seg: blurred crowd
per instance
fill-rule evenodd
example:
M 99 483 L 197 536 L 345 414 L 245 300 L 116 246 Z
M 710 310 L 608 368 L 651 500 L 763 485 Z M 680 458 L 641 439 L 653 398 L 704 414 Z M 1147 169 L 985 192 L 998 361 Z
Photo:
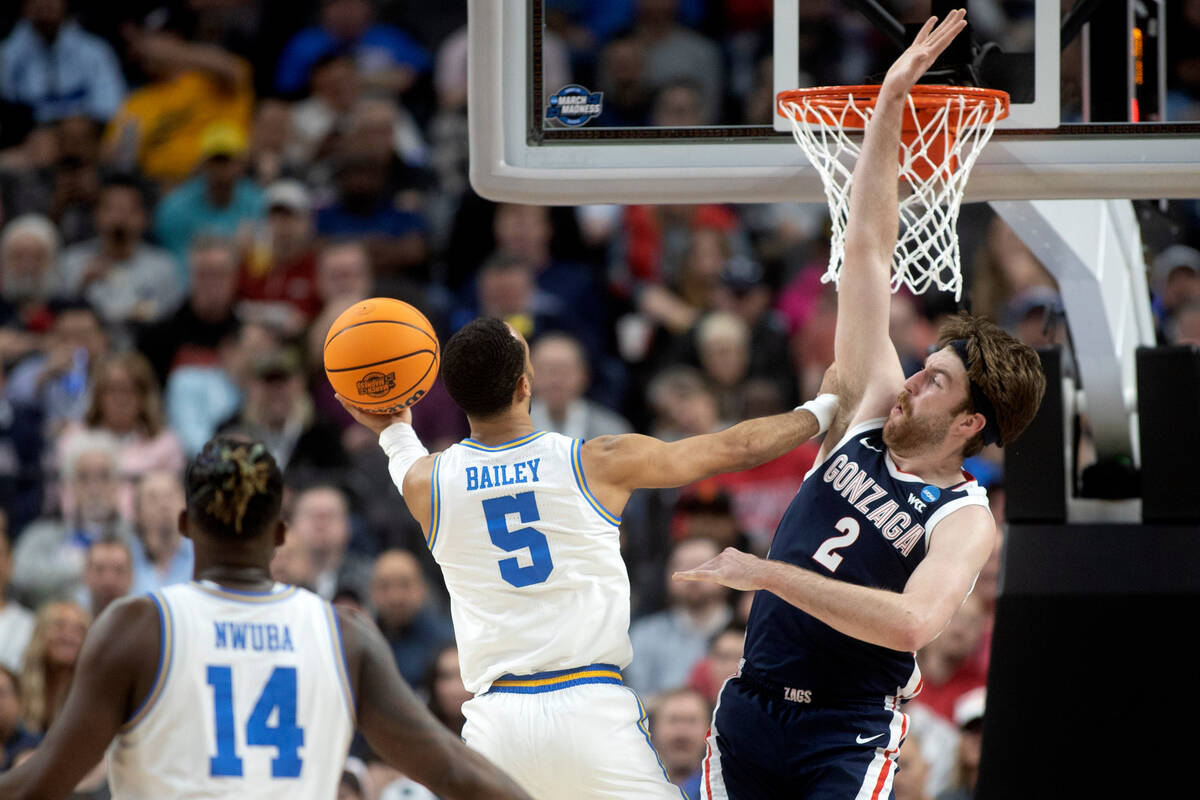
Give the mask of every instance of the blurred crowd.
M 444 339 L 477 314 L 505 318 L 532 342 L 535 425 L 581 438 L 636 430 L 669 439 L 712 431 L 749 417 L 781 412 L 812 396 L 832 356 L 836 295 L 820 278 L 828 257 L 824 206 L 717 204 L 563 208 L 494 204 L 472 194 L 467 179 L 465 0 L 113 0 L 103 3 L 21 0 L 0 13 L 0 771 L 36 745 L 61 708 L 88 625 L 113 600 L 191 578 L 192 545 L 178 533 L 183 467 L 213 433 L 240 432 L 264 441 L 285 472 L 290 533 L 271 566 L 275 577 L 369 612 L 391 645 L 401 672 L 448 727 L 461 730 L 463 690 L 443 586 L 372 437 L 343 413 L 322 373 L 321 346 L 333 317 L 358 299 L 385 294 L 419 305 Z M 633 588 L 635 659 L 625 678 L 648 702 L 655 745 L 670 778 L 695 797 L 706 729 L 721 682 L 737 669 L 751 596 L 668 578 L 731 545 L 762 554 L 817 450 L 812 443 L 760 468 L 675 490 L 638 491 L 623 514 L 622 540 Z M 606 92 L 604 124 L 690 124 L 733 109 L 742 122 L 770 114 L 769 0 L 546 0 L 548 86 L 580 81 Z M 974 783 L 1000 548 L 971 597 L 942 635 L 917 656 L 925 677 L 896 788 L 900 799 L 968 797 Z M 1013 232 L 983 206 L 967 206 L 960 229 L 970 302 L 1033 345 L 1069 344 L 1055 281 Z M 1200 344 L 1200 231 L 1195 203 L 1141 204 L 1155 312 L 1163 341 Z M 951 298 L 900 294 L 892 302 L 892 335 L 908 372 L 918 370 Z M 424 790 L 379 763 L 359 740 L 338 797 L 421 798 Z M 415 410 L 415 427 L 431 451 L 466 436 L 465 421 L 438 383 Z M 811 47 L 831 69 L 870 47 L 820 35 L 833 3 L 804 3 Z M 998 527 L 1004 529 L 1002 453 L 991 447 L 966 465 L 989 490 Z M 1200 98 L 1200 79 L 1183 56 L 1171 62 L 1174 97 Z M 76 796 L 107 797 L 102 765 Z M 1180 6 L 1186 23 L 1200 29 L 1200 1 Z

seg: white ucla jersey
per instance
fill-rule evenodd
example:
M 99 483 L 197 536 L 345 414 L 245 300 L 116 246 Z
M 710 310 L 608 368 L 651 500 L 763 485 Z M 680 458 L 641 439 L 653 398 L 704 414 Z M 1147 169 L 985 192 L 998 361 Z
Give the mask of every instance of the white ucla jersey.
M 619 518 L 603 507 L 589 492 L 579 453 L 582 441 L 551 432 L 536 432 L 503 445 L 489 448 L 469 438 L 436 455 L 431 490 L 432 513 L 427 543 L 442 571 L 449 594 L 464 685 L 474 693 L 483 692 L 501 675 L 521 675 L 600 664 L 624 669 L 633 657 L 629 638 L 630 586 L 619 546 Z
M 158 673 L 148 696 L 107 750 L 109 780 L 114 800 L 174 800 L 182 798 L 257 798 L 263 800 L 329 800 L 336 795 L 354 725 L 352 699 L 338 624 L 331 605 L 304 589 L 276 584 L 271 592 L 238 592 L 208 582 L 173 585 L 150 595 L 159 609 L 161 642 Z

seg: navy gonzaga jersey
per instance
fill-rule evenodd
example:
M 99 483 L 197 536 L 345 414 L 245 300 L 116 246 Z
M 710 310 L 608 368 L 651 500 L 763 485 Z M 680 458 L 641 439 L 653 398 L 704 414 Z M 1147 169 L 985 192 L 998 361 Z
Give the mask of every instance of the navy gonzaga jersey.
M 965 470 L 962 484 L 941 489 L 897 468 L 882 441 L 883 419 L 874 419 L 852 427 L 830 454 L 810 471 L 777 528 L 768 557 L 850 583 L 900 592 L 922 559 L 936 525 L 950 513 L 967 505 L 987 505 L 986 493 Z M 746 632 L 745 662 L 750 668 L 791 689 L 799 702 L 868 701 L 881 697 L 910 698 L 919 691 L 920 675 L 913 652 L 902 652 L 863 642 L 841 633 L 769 592 L 757 592 Z

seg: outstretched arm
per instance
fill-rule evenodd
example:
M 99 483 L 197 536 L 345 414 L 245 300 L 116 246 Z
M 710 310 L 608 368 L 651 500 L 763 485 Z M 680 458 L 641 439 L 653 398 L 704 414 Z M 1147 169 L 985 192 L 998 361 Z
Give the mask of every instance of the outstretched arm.
M 875 108 L 864 134 L 863 144 L 852 177 L 844 259 L 838 288 L 838 313 L 835 334 L 835 358 L 839 365 L 841 409 L 833 427 L 845 429 L 851 422 L 877 416 L 891 407 L 904 382 L 902 368 L 888 332 L 890 305 L 890 269 L 898 232 L 898 162 L 902 116 L 910 89 L 966 24 L 964 10 L 952 11 L 935 29 L 936 17 L 930 17 L 911 45 L 892 65 L 881 87 Z
M 416 697 L 400 675 L 391 652 L 381 635 L 371 622 L 356 612 L 339 607 L 338 614 L 352 682 L 355 688 L 357 723 L 372 748 L 389 764 L 448 800 L 530 800 L 529 796 L 505 774 L 481 755 L 465 746 L 462 741 L 436 719 Z
M 731 548 L 692 570 L 675 573 L 676 580 L 697 580 L 713 582 L 739 590 L 767 590 L 846 635 L 856 639 L 900 651 L 916 651 L 936 637 L 966 597 L 975 578 L 991 554 L 996 532 L 990 513 L 982 506 L 968 506 L 947 516 L 937 527 L 928 552 L 910 577 L 902 593 L 852 584 L 783 562 L 760 559 Z
M 150 690 L 157 663 L 159 640 L 158 612 L 149 598 L 140 597 L 118 601 L 102 614 L 90 631 L 84 643 L 65 705 L 43 741 L 27 761 L 0 777 L 0 797 L 10 800 L 66 798 L 85 776 L 100 762 L 109 743 Z

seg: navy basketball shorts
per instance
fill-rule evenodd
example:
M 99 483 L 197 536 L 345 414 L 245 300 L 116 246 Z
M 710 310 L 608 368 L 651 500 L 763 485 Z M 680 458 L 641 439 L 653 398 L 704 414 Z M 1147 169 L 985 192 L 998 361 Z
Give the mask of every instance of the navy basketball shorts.
M 803 797 L 807 800 L 889 800 L 896 771 L 896 756 L 908 729 L 908 719 L 897 698 L 881 698 L 879 702 L 822 704 L 811 691 L 773 684 L 743 674 L 729 679 L 721 691 L 708 738 L 702 778 L 702 796 L 708 800 L 777 800 Z

